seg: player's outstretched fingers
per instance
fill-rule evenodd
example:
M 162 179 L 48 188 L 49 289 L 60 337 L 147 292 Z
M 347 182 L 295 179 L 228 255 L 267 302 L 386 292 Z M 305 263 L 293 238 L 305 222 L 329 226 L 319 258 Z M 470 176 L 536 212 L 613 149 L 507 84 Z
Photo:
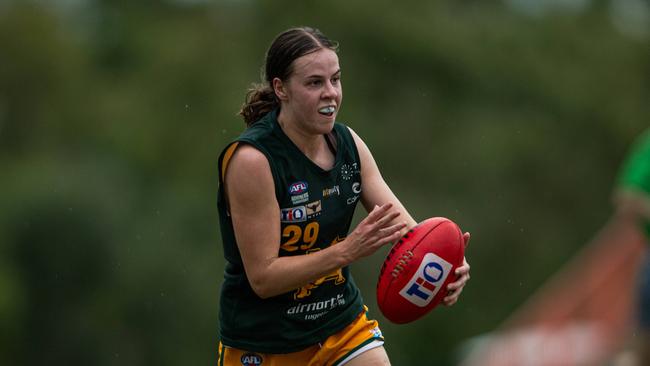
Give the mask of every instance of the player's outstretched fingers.
M 387 236 L 385 236 L 379 239 L 376 243 L 377 247 L 383 246 L 390 243 L 396 242 L 401 236 L 401 231 L 398 230 L 393 232 Z
M 391 235 L 397 232 L 401 233 L 401 230 L 405 228 L 408 224 L 405 222 L 401 222 L 384 228 L 379 229 L 379 233 L 383 233 L 386 235 Z
M 384 228 L 400 215 L 400 211 L 394 210 L 396 211 L 392 211 L 386 212 L 386 214 L 378 220 L 376 221 L 376 225 L 379 229 Z
M 381 206 L 376 205 L 373 209 L 363 221 L 365 221 L 369 223 L 374 223 L 376 222 L 383 217 L 388 210 L 393 207 L 393 204 L 389 202 Z

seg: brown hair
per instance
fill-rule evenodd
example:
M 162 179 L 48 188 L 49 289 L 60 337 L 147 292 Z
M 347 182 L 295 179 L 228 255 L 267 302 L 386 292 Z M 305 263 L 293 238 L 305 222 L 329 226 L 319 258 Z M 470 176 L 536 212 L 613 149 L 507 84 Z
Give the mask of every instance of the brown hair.
M 293 71 L 292 66 L 295 59 L 325 48 L 330 49 L 336 52 L 339 44 L 331 40 L 317 29 L 309 27 L 298 27 L 289 29 L 279 34 L 273 41 L 266 54 L 265 65 L 262 77 L 263 83 L 254 83 L 246 94 L 245 102 L 238 114 L 242 116 L 248 127 L 266 114 L 280 105 L 272 86 L 272 80 L 277 77 L 281 80 L 287 80 Z

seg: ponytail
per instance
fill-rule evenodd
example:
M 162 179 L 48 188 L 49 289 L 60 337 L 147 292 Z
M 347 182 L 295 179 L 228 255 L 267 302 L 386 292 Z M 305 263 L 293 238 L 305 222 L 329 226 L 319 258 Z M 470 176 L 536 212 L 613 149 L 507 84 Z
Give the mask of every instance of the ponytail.
M 253 84 L 246 94 L 245 102 L 242 106 L 238 114 L 238 115 L 242 116 L 247 126 L 247 128 L 266 114 L 279 106 L 279 103 L 274 91 L 270 86 L 262 84 Z

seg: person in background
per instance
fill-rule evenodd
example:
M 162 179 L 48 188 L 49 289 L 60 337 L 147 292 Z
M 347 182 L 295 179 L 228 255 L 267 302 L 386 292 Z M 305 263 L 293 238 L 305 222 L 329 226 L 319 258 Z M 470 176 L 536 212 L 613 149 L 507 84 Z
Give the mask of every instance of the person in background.
M 258 365 L 269 366 L 343 365 L 356 366 L 390 365 L 377 321 L 368 318 L 362 297 L 350 274 L 349 265 L 398 240 L 416 222 L 386 184 L 370 151 L 361 138 L 345 124 L 335 122 L 342 103 L 341 70 L 337 53 L 337 45 L 315 28 L 303 27 L 286 30 L 276 37 L 267 51 L 263 83 L 250 90 L 240 113 L 248 127 L 236 140 L 225 148 L 219 159 L 218 209 L 226 264 L 220 298 L 218 366 Z M 448 286 L 444 305 L 456 303 L 469 277 L 470 265 L 466 262 L 454 272 L 458 279 Z M 350 232 L 353 214 L 359 201 L 369 214 Z
M 647 129 L 634 143 L 621 167 L 616 185 L 614 190 L 613 199 L 615 207 L 615 222 L 623 228 L 629 228 L 639 231 L 643 236 L 647 244 L 650 239 L 650 129 Z M 636 296 L 637 306 L 636 305 L 637 327 L 634 348 L 639 365 L 650 365 L 650 250 L 646 247 L 645 256 L 639 271 Z

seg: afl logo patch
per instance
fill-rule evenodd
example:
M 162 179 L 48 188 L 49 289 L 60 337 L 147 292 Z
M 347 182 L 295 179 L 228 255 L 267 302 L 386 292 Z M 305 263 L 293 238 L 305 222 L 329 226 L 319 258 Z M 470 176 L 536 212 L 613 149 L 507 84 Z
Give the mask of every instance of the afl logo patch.
M 296 195 L 301 194 L 307 191 L 308 186 L 307 182 L 303 181 L 299 181 L 299 182 L 292 183 L 289 187 L 289 194 L 292 195 Z
M 251 366 L 262 365 L 263 361 L 263 359 L 260 355 L 253 353 L 247 353 L 243 355 L 242 355 L 240 361 L 241 359 L 241 364 L 244 366 Z

